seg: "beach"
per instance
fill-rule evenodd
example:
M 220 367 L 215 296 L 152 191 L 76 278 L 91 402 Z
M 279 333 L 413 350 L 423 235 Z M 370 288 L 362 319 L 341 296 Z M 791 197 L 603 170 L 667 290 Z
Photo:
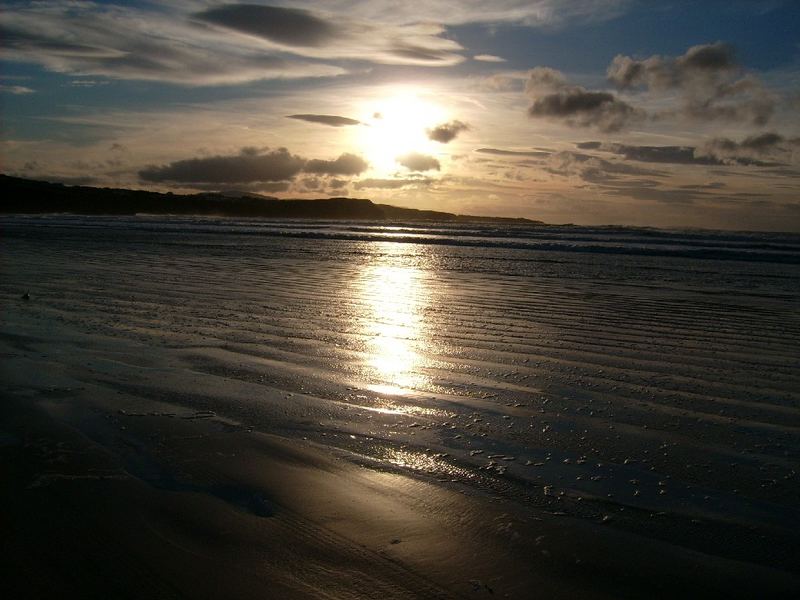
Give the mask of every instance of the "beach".
M 800 483 L 797 472 L 800 444 L 800 235 L 563 226 L 248 220 L 180 217 L 3 216 L 2 225 L 2 404 L 0 422 L 5 569 L 13 597 L 220 598 L 790 598 L 800 593 Z

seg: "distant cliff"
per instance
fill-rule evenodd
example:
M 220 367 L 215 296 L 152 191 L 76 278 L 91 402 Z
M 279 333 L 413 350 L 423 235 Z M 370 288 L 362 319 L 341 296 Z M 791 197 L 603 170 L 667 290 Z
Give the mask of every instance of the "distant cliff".
M 376 204 L 367 199 L 337 198 L 310 200 L 301 199 L 283 200 L 277 198 L 248 195 L 237 196 L 226 193 L 175 194 L 136 190 L 63 185 L 0 175 L 0 213 L 36 214 L 41 213 L 61 213 L 103 215 L 157 214 L 306 219 L 466 221 L 491 221 L 529 223 L 536 222 L 525 219 L 478 217 Z

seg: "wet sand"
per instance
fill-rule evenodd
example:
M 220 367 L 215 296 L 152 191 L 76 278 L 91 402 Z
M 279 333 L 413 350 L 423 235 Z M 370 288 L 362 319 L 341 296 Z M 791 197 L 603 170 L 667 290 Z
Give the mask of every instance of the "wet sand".
M 0 415 L 5 580 L 16 597 L 372 598 L 531 597 L 577 598 L 792 597 L 800 590 L 797 484 L 798 379 L 791 297 L 721 294 L 684 287 L 619 287 L 597 278 L 488 276 L 435 268 L 441 255 L 391 247 L 360 262 L 319 264 L 310 256 L 270 257 L 190 236 L 179 249 L 158 237 L 21 228 L 5 237 L 0 345 L 3 358 Z

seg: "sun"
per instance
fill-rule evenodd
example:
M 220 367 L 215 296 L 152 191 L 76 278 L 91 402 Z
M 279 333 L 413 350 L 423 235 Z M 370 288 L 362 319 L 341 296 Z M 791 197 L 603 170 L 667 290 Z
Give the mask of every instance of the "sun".
M 446 110 L 432 99 L 428 98 L 429 94 L 418 90 L 401 90 L 365 104 L 362 111 L 365 115 L 362 120 L 364 126 L 359 128 L 357 144 L 368 161 L 374 174 L 378 176 L 388 176 L 401 168 L 396 161 L 397 157 L 413 152 L 425 154 L 435 154 L 440 150 L 435 142 L 428 138 L 426 130 L 446 121 L 448 116 Z

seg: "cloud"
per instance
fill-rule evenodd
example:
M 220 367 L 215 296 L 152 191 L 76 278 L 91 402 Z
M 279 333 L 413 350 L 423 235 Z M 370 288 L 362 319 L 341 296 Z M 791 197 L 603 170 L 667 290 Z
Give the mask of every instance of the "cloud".
M 151 166 L 139 171 L 138 175 L 142 180 L 157 183 L 168 182 L 194 185 L 201 184 L 241 184 L 271 182 L 288 182 L 300 173 L 308 173 L 316 175 L 328 175 L 351 176 L 359 174 L 368 168 L 368 164 L 361 157 L 347 153 L 341 155 L 335 160 L 306 159 L 300 156 L 292 154 L 285 148 L 268 151 L 255 148 L 245 147 L 236 155 L 204 157 L 176 161 L 162 166 Z
M 625 127 L 629 122 L 642 119 L 645 112 L 633 107 L 609 92 L 601 91 L 591 91 L 579 86 L 570 85 L 562 73 L 547 67 L 537 67 L 529 71 L 526 86 L 526 92 L 533 97 L 533 102 L 528 110 L 528 115 L 535 118 L 540 118 L 560 120 L 573 127 L 593 127 L 603 132 L 615 132 Z
M 417 20 L 401 24 L 389 24 L 380 19 L 372 21 L 360 21 L 351 17 L 364 12 L 340 10 L 336 15 L 318 10 L 264 6 L 249 4 L 231 4 L 193 14 L 197 21 L 254 38 L 265 45 L 304 56 L 324 60 L 349 59 L 367 60 L 378 63 L 429 66 L 449 66 L 465 60 L 459 52 L 463 49 L 460 44 L 443 36 L 445 30 L 443 26 Z M 320 8 L 327 9 L 328 5 L 320 3 Z
M 307 160 L 290 153 L 285 147 L 262 154 L 254 153 L 246 149 L 237 156 L 215 156 L 204 158 L 196 158 L 177 161 L 161 167 L 153 166 L 139 171 L 140 178 L 146 181 L 157 182 L 235 184 L 254 182 L 273 182 L 289 180 L 303 170 Z
M 778 152 L 780 148 L 788 152 L 788 146 L 783 147 L 779 145 L 780 141 L 775 139 L 776 133 L 750 137 L 740 144 L 724 138 L 718 138 L 709 142 L 700 148 L 692 146 L 646 146 L 596 142 L 583 142 L 575 145 L 580 149 L 591 149 L 623 156 L 628 160 L 653 163 L 714 166 L 735 165 L 764 167 L 781 165 L 778 163 L 759 160 L 755 157 Z M 791 140 L 786 144 L 792 144 Z
M 69 82 L 69 87 L 84 88 L 90 88 L 108 84 L 108 81 L 101 81 L 81 79 L 76 79 Z
M 289 190 L 290 186 L 290 182 L 256 182 L 238 183 L 233 187 L 224 187 L 217 183 L 202 183 L 194 182 L 189 185 L 178 183 L 170 183 L 168 187 L 182 188 L 189 187 L 195 190 L 217 193 L 230 197 L 254 196 L 257 197 L 269 197 L 262 195 L 266 192 L 269 193 L 284 192 Z
M 34 179 L 45 181 L 52 183 L 58 183 L 69 186 L 86 186 L 93 185 L 98 183 L 98 179 L 92 176 L 86 175 L 67 175 L 47 174 L 35 175 L 27 173 L 22 176 L 36 178 Z
M 296 114 L 292 115 L 288 115 L 287 118 L 302 120 L 315 123 L 318 123 L 334 127 L 338 127 L 361 124 L 361 122 L 357 120 L 345 117 L 333 115 L 303 114 Z
M 341 155 L 335 160 L 327 160 L 313 159 L 308 161 L 303 169 L 304 172 L 317 174 L 336 175 L 357 175 L 366 170 L 369 165 L 363 158 L 353 154 L 347 153 Z
M 602 131 L 610 132 L 619 130 L 636 114 L 635 109 L 626 103 L 615 98 L 613 94 L 605 92 L 588 91 L 580 87 L 575 87 L 536 99 L 529 109 L 529 115 L 536 117 L 554 117 L 566 119 L 571 125 L 584 127 L 591 126 L 596 126 Z
M 733 48 L 728 44 L 719 43 L 693 46 L 683 55 L 676 58 L 664 57 L 656 55 L 643 60 L 636 60 L 624 55 L 616 55 L 607 71 L 608 79 L 622 90 L 642 86 L 652 89 L 663 90 L 707 84 L 711 80 L 718 80 L 735 70 L 737 65 L 734 57 Z
M 35 90 L 24 86 L 14 85 L 10 85 L 0 84 L 0 93 L 8 93 L 14 95 L 24 95 L 28 94 L 35 93 Z
M 398 189 L 406 187 L 423 187 L 431 184 L 434 180 L 430 178 L 412 178 L 410 179 L 367 179 L 355 182 L 354 187 L 358 189 L 372 188 L 377 189 Z
M 458 120 L 454 120 L 449 122 L 438 125 L 435 127 L 427 130 L 428 139 L 442 143 L 448 143 L 457 137 L 459 133 L 470 129 L 469 125 Z
M 454 4 L 452 0 L 427 0 L 423 2 L 411 2 L 399 3 L 395 0 L 304 0 L 304 6 L 318 6 L 323 8 L 334 5 L 345 14 L 353 14 L 369 20 L 379 20 L 399 24 L 426 22 L 442 23 L 448 25 L 458 25 L 470 23 L 485 23 L 489 24 L 510 23 L 535 27 L 547 27 L 560 26 L 566 23 L 583 23 L 609 20 L 617 17 L 630 5 L 629 0 L 583 0 L 572 2 L 560 0 L 494 0 L 490 3 L 483 0 L 461 0 Z
M 415 171 L 440 170 L 440 163 L 435 157 L 413 152 L 396 158 L 397 162 L 411 171 Z
M 722 189 L 726 187 L 726 183 L 716 181 L 703 184 L 691 184 L 683 185 L 679 186 L 680 189 L 697 190 L 709 190 Z
M 0 13 L 5 60 L 35 63 L 55 72 L 123 79 L 160 81 L 189 85 L 227 85 L 264 79 L 336 76 L 346 71 L 331 61 L 358 60 L 376 63 L 430 66 L 449 66 L 464 61 L 463 47 L 447 35 L 447 27 L 469 23 L 512 23 L 533 26 L 557 26 L 569 22 L 588 22 L 613 18 L 624 10 L 629 0 L 585 0 L 565 4 L 555 0 L 498 0 L 488 5 L 481 0 L 462 0 L 455 11 L 450 0 L 400 4 L 392 0 L 300 0 L 289 7 L 260 5 L 253 3 L 143 3 L 60 2 L 53 0 L 11 4 Z M 499 60 L 494 55 L 478 55 L 478 60 Z
M 327 77 L 345 74 L 345 69 L 329 62 L 342 59 L 355 59 L 381 63 L 432 66 L 453 65 L 464 60 L 458 43 L 443 36 L 443 26 L 424 23 L 403 25 L 357 22 L 347 17 L 335 18 L 303 10 L 241 4 L 231 4 L 192 15 L 181 13 L 182 4 L 133 6 L 92 3 L 37 2 L 21 4 L 0 12 L 0 35 L 3 40 L 4 60 L 37 63 L 50 71 L 86 76 L 102 76 L 115 79 L 151 80 L 190 85 L 228 85 L 263 79 Z M 265 18 L 253 19 L 253 12 Z
M 549 158 L 545 171 L 556 175 L 568 177 L 575 177 L 590 183 L 599 183 L 619 180 L 621 176 L 654 177 L 661 177 L 667 174 L 657 170 L 643 168 L 621 162 L 608 161 L 598 157 L 586 154 L 567 151 L 552 154 Z
M 509 150 L 490 148 L 479 148 L 474 151 L 479 153 L 502 156 L 538 157 L 549 157 L 553 152 L 541 150 L 523 151 Z
M 566 78 L 560 71 L 547 67 L 538 66 L 528 71 L 525 89 L 528 94 L 532 96 L 538 96 L 541 90 L 548 91 L 558 90 L 569 86 Z
M 724 164 L 710 157 L 698 157 L 695 152 L 695 147 L 689 146 L 649 146 L 629 145 L 614 143 L 589 142 L 575 144 L 580 149 L 597 150 L 622 156 L 626 159 L 642 162 L 673 164 L 686 164 L 717 165 Z
M 335 41 L 339 32 L 334 24 L 306 10 L 248 4 L 230 4 L 197 13 L 194 17 L 200 20 L 232 29 L 290 46 L 319 46 Z
M 488 77 L 473 78 L 472 80 L 474 87 L 481 91 L 496 92 L 515 92 L 524 90 L 527 74 L 523 73 L 509 72 L 511 73 L 502 73 L 494 74 Z
M 799 159 L 798 150 L 800 150 L 800 137 L 787 138 L 773 131 L 747 137 L 739 142 L 726 138 L 714 138 L 696 150 L 698 156 L 711 158 L 726 164 L 733 162 L 739 164 L 756 164 L 762 166 L 780 166 L 779 163 L 759 161 L 755 158 L 770 157 L 791 161 Z
M 83 76 L 92 75 L 120 79 L 150 80 L 190 85 L 211 85 L 232 84 L 262 79 L 331 76 L 345 73 L 340 67 L 294 59 L 262 47 L 254 47 L 252 41 L 231 39 L 208 27 L 198 27 L 182 15 L 160 10 L 91 3 L 36 2 L 20 5 L 0 13 L 0 33 L 4 47 L 4 60 L 32 62 L 52 71 Z
M 487 54 L 481 54 L 473 56 L 473 60 L 481 62 L 498 63 L 506 62 L 506 59 L 499 56 Z
M 733 47 L 723 42 L 692 46 L 683 55 L 673 58 L 656 55 L 640 60 L 622 55 L 615 56 L 607 71 L 608 80 L 621 89 L 645 88 L 652 93 L 679 92 L 682 106 L 677 110 L 663 111 L 655 117 L 681 116 L 695 120 L 709 120 L 748 121 L 758 125 L 766 125 L 774 112 L 777 101 L 773 94 L 769 93 L 758 78 L 750 74 L 742 75 L 742 69 L 736 60 Z

